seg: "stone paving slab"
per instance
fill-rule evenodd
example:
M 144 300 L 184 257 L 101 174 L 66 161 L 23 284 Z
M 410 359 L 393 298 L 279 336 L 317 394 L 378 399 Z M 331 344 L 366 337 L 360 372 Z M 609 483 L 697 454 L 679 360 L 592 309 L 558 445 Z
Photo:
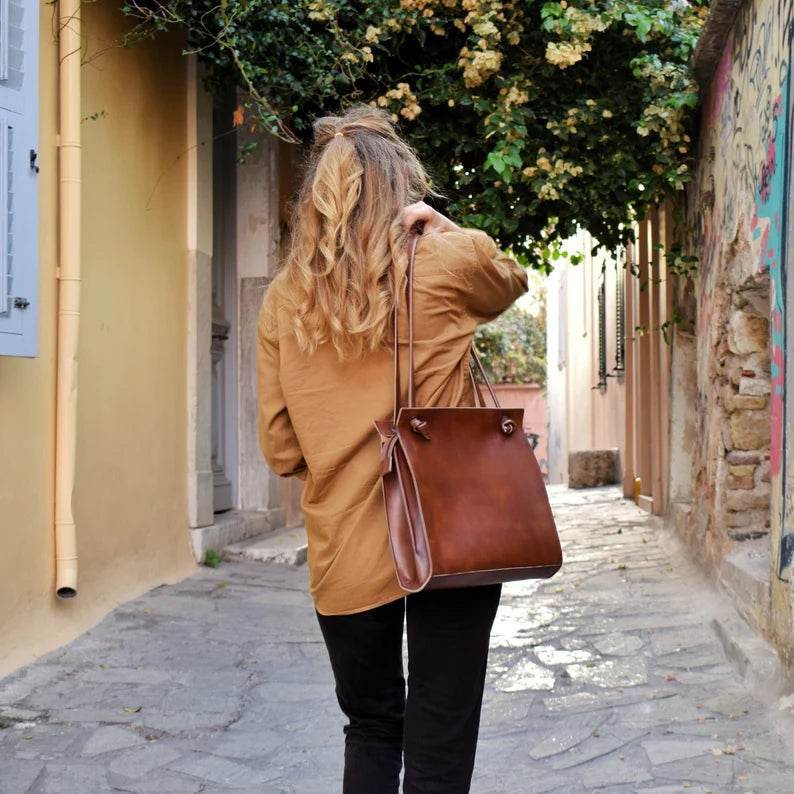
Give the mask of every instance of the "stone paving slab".
M 301 526 L 293 528 L 285 528 L 236 543 L 227 545 L 222 553 L 225 558 L 235 558 L 254 561 L 275 563 L 289 565 L 302 565 L 307 561 L 308 543 L 305 527 Z
M 572 491 L 549 489 L 567 560 L 562 571 L 551 580 L 506 585 L 494 632 L 473 794 L 586 794 L 590 792 L 783 794 L 794 791 L 793 698 L 779 697 L 791 689 L 768 646 L 748 631 L 725 601 L 689 563 L 660 522 L 621 497 L 615 487 Z M 89 633 L 0 681 L 0 794 L 199 794 L 332 794 L 341 790 L 342 720 L 334 699 L 332 678 L 309 596 L 306 568 L 235 560 L 202 570 L 175 586 L 162 587 L 117 608 Z

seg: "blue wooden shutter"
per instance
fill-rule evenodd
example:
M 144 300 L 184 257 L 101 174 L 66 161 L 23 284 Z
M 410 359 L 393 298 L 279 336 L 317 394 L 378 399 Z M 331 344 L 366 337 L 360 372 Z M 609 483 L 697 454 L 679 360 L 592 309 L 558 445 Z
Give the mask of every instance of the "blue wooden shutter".
M 38 351 L 38 197 L 37 193 L 38 107 L 38 25 L 39 3 L 34 0 L 0 0 L 0 355 L 35 356 Z

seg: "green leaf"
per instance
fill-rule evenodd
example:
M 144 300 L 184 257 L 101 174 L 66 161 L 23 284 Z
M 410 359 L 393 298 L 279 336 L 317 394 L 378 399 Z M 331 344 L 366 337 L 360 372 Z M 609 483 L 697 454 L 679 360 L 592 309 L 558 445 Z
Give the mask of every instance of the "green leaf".
M 484 165 L 486 169 L 490 167 L 498 174 L 502 177 L 507 167 L 504 157 L 501 153 L 492 152 L 487 158 Z

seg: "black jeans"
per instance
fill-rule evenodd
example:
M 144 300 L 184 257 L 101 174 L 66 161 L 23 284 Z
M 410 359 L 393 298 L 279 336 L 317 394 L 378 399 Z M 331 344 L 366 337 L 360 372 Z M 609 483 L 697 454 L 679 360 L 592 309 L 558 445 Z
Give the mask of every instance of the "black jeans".
M 345 764 L 343 794 L 396 794 L 404 756 L 403 794 L 465 794 L 469 791 L 478 734 L 490 633 L 500 598 L 501 585 L 422 592 L 359 614 L 336 616 L 318 616 L 334 673 L 338 702 L 349 721 L 345 728 Z M 407 698 L 403 666 L 402 645 L 404 618 L 407 629 L 408 657 L 408 687 Z

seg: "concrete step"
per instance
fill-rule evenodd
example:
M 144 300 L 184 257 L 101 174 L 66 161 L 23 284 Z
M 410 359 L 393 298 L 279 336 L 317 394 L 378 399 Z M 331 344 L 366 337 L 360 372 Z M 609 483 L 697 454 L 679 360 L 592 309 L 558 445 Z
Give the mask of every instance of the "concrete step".
M 305 528 L 301 526 L 293 528 L 283 528 L 236 543 L 230 544 L 224 547 L 223 556 L 227 558 L 273 563 L 296 566 L 304 564 L 307 558 L 307 540 Z
M 728 605 L 714 616 L 712 623 L 722 643 L 726 656 L 761 701 L 771 707 L 777 704 L 779 710 L 790 717 L 794 712 L 794 679 L 788 677 L 786 669 L 773 646 L 763 635 L 763 629 L 769 626 L 771 612 L 770 571 L 770 553 L 767 538 L 759 542 L 749 541 L 741 544 L 724 558 L 719 574 L 720 589 L 729 597 Z
M 213 524 L 207 526 L 192 528 L 189 531 L 194 558 L 200 563 L 204 562 L 208 551 L 218 552 L 231 543 L 236 543 L 252 537 L 271 532 L 283 526 L 286 519 L 286 511 L 282 508 L 262 510 L 231 510 L 227 512 L 215 514 Z
M 772 646 L 742 618 L 727 610 L 712 617 L 711 623 L 722 644 L 726 656 L 733 665 L 756 696 L 769 707 L 778 704 L 779 709 L 790 708 L 791 704 L 787 698 L 784 702 L 779 702 L 781 698 L 786 698 L 791 695 L 794 685 L 787 675 L 784 667 Z

